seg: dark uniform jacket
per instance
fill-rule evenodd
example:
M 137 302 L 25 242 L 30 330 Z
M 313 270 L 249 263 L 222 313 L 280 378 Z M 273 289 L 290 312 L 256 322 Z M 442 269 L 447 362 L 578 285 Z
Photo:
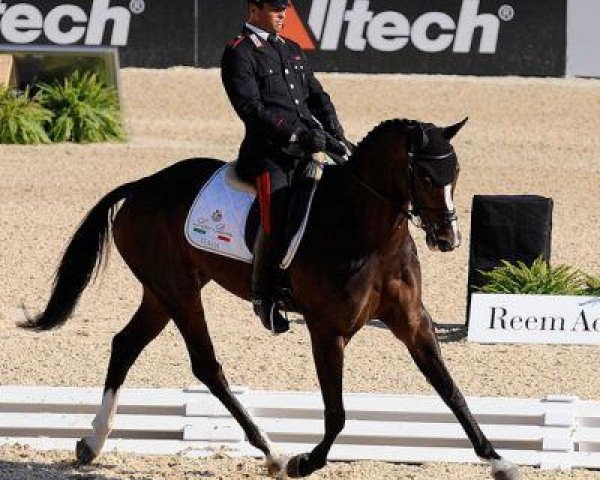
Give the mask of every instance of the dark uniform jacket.
M 252 178 L 265 170 L 263 162 L 266 157 L 276 161 L 281 154 L 281 148 L 287 145 L 293 133 L 302 125 L 309 128 L 317 126 L 312 116 L 318 119 L 327 131 L 331 131 L 333 120 L 337 121 L 336 112 L 329 96 L 315 77 L 304 53 L 298 44 L 288 39 L 280 41 L 278 50 L 270 42 L 262 40 L 256 33 L 244 28 L 241 35 L 229 43 L 224 52 L 221 65 L 222 80 L 226 91 L 235 110 L 246 126 L 246 134 L 239 151 L 238 170 L 242 177 Z

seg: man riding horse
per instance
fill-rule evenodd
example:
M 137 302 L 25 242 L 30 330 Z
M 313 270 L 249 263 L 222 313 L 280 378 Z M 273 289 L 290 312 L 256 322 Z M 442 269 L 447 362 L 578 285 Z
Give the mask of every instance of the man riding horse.
M 251 293 L 253 308 L 265 327 L 277 333 L 285 332 L 289 327 L 287 322 L 275 307 L 272 293 L 274 268 L 280 256 L 290 201 L 290 183 L 296 159 L 282 150 L 294 143 L 305 156 L 325 150 L 327 143 L 325 132 L 344 142 L 344 132 L 330 98 L 314 75 L 300 46 L 291 40 L 279 36 L 290 0 L 248 0 L 247 21 L 240 35 L 228 44 L 222 58 L 222 81 L 234 109 L 245 125 L 246 133 L 240 148 L 236 170 L 241 179 L 256 185 L 261 215 L 261 225 L 255 242 Z

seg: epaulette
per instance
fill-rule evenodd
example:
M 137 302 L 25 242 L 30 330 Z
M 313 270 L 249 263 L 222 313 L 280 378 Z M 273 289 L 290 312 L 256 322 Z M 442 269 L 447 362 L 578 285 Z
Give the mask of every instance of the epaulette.
M 229 46 L 234 48 L 238 46 L 243 40 L 245 38 L 244 35 L 239 35 L 239 36 L 231 40 L 228 44 Z

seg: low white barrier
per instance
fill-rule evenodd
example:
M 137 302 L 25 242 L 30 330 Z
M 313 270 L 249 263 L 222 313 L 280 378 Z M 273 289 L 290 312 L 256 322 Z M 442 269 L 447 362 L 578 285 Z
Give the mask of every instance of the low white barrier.
M 465 434 L 448 408 L 438 397 L 370 394 L 345 394 L 347 424 L 331 451 L 330 460 L 378 460 L 413 463 L 432 461 L 479 463 Z M 260 452 L 249 445 L 237 423 L 211 394 L 201 386 L 184 389 L 122 389 L 114 429 L 103 450 L 148 454 L 181 454 L 194 457 L 208 456 L 223 448 L 233 456 L 261 456 Z M 549 396 L 540 400 L 501 398 L 468 398 L 468 403 L 483 430 L 502 455 L 513 462 L 545 468 L 600 468 L 600 402 L 582 401 L 572 396 Z M 102 396 L 102 389 L 50 387 L 0 386 L 0 444 L 24 444 L 40 450 L 74 449 L 76 440 L 91 433 L 91 422 Z M 323 431 L 323 404 L 319 393 L 263 391 L 235 388 L 235 394 L 248 409 L 262 429 L 286 452 L 293 454 L 310 450 L 321 438 Z

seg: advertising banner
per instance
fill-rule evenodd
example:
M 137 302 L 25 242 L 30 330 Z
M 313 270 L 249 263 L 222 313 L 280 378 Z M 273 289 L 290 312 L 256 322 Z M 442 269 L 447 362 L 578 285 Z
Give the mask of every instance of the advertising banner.
M 566 0 L 418 0 L 292 0 L 283 34 L 295 40 L 305 49 L 317 71 L 385 73 L 439 73 L 473 75 L 516 75 L 561 76 L 565 73 Z M 84 45 L 119 46 L 123 66 L 165 67 L 175 65 L 218 66 L 225 43 L 239 33 L 245 19 L 246 0 L 0 0 L 0 43 L 17 44 Z
M 559 344 L 600 344 L 600 297 L 543 295 L 520 295 L 486 294 L 478 293 L 472 295 L 468 335 L 469 341 L 484 343 L 536 343 Z
M 545 1 L 537 0 L 417 0 L 400 2 L 396 0 L 295 0 L 294 5 L 299 21 L 294 25 L 293 18 L 286 28 L 310 52 L 315 69 L 329 71 L 364 72 L 440 73 L 476 75 L 524 75 L 555 76 L 564 74 L 566 22 L 566 0 Z
M 0 44 L 41 45 L 63 45 L 112 46 L 120 48 L 121 64 L 125 66 L 160 67 L 195 64 L 196 18 L 196 2 L 192 0 L 177 0 L 161 1 L 139 0 L 1 0 L 0 5 Z
M 216 67 L 220 66 L 221 57 L 224 49 L 228 42 L 239 35 L 245 22 L 247 0 L 208 1 L 204 0 L 199 0 L 198 29 L 198 66 L 205 68 Z

